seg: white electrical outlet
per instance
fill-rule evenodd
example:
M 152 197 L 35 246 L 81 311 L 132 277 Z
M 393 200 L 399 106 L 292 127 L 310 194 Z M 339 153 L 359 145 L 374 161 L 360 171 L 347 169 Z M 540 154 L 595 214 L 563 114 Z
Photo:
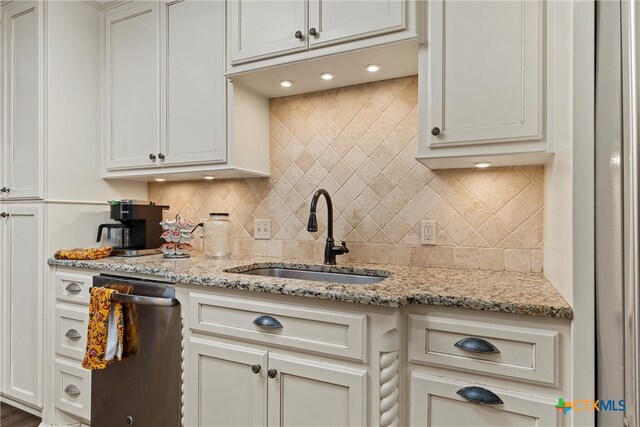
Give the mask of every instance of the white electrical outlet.
M 437 239 L 437 234 L 436 221 L 430 220 L 426 221 L 420 221 L 420 243 L 423 245 L 436 245 Z
M 254 219 L 254 239 L 262 239 L 266 240 L 271 239 L 271 220 L 267 219 L 268 220 Z

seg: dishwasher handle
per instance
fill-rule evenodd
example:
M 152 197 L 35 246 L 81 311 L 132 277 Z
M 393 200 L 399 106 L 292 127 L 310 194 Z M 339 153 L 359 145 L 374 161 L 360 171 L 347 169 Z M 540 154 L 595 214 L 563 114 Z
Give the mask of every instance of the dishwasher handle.
M 165 307 L 170 307 L 174 306 L 178 304 L 178 300 L 173 298 L 153 297 L 143 296 L 131 294 L 118 293 L 114 293 L 111 298 L 116 301 L 141 305 Z

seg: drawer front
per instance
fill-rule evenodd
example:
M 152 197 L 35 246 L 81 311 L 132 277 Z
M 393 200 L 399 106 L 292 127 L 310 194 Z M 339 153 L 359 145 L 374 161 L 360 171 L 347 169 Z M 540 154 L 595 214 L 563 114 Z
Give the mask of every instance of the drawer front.
M 473 384 L 452 379 L 433 376 L 416 372 L 410 372 L 410 425 L 435 427 L 452 426 L 505 427 L 516 426 L 545 427 L 562 425 L 560 413 L 554 406 L 558 398 L 538 396 L 490 386 Z M 477 404 L 474 400 L 484 398 L 495 403 Z
M 88 307 L 70 307 L 57 305 L 55 312 L 56 353 L 60 355 L 81 361 L 84 355 L 86 347 L 86 338 L 88 319 Z
M 409 357 L 411 362 L 431 364 L 483 373 L 489 375 L 508 377 L 550 384 L 556 384 L 557 343 L 559 332 L 469 321 L 432 316 L 409 315 L 410 333 Z
M 72 415 L 82 418 L 88 422 L 90 418 L 91 373 L 91 372 L 80 367 L 80 363 L 67 361 L 62 359 L 56 359 L 55 366 L 54 393 L 55 407 Z
M 93 275 L 88 275 L 63 272 L 56 272 L 56 297 L 58 300 L 85 304 L 89 304 L 89 290 L 92 284 Z
M 237 298 L 196 293 L 190 293 L 188 314 L 190 318 L 190 326 L 193 330 L 240 339 L 255 341 L 283 347 L 290 347 L 304 351 L 323 353 L 363 361 L 365 357 L 367 318 L 365 314 L 353 314 L 267 302 L 245 300 Z M 255 320 L 262 317 L 263 326 L 255 325 Z M 269 328 L 268 324 L 278 321 L 279 327 Z

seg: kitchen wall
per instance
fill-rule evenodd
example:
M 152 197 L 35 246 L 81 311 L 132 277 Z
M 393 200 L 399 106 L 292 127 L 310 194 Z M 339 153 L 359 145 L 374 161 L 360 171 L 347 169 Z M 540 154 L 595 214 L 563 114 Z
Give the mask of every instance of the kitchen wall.
M 318 209 L 319 232 L 313 234 L 306 231 L 310 199 L 317 188 L 326 188 L 332 196 L 334 205 L 334 233 L 336 241 L 345 240 L 351 252 L 338 260 L 529 272 L 542 270 L 543 166 L 432 171 L 414 159 L 418 126 L 417 93 L 417 77 L 409 77 L 270 100 L 270 126 L 271 178 L 265 179 L 221 180 L 149 184 L 150 198 L 156 202 L 172 205 L 167 217 L 179 213 L 188 218 L 205 220 L 210 212 L 230 212 L 235 224 L 236 254 L 283 256 L 322 260 L 326 226 L 326 208 Z M 419 222 L 426 219 L 437 220 L 438 232 L 436 247 L 419 245 Z M 252 240 L 254 219 L 272 219 L 272 240 Z

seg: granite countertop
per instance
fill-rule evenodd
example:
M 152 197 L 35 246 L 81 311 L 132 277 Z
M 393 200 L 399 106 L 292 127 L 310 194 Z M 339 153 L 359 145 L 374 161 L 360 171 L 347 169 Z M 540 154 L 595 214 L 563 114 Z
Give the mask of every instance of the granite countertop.
M 227 260 L 214 260 L 201 255 L 195 255 L 187 259 L 169 260 L 157 255 L 132 258 L 111 257 L 98 260 L 48 260 L 49 265 L 94 269 L 105 272 L 136 273 L 160 277 L 169 281 L 192 284 L 316 298 L 382 306 L 401 307 L 411 304 L 425 304 L 569 319 L 573 317 L 573 310 L 541 273 L 500 272 L 381 264 L 341 263 L 337 266 L 324 266 L 319 262 L 267 257 L 245 257 L 233 256 Z M 236 272 L 263 267 L 277 267 L 285 265 L 290 268 L 340 272 L 351 272 L 369 275 L 390 275 L 377 284 L 354 285 L 238 274 Z

